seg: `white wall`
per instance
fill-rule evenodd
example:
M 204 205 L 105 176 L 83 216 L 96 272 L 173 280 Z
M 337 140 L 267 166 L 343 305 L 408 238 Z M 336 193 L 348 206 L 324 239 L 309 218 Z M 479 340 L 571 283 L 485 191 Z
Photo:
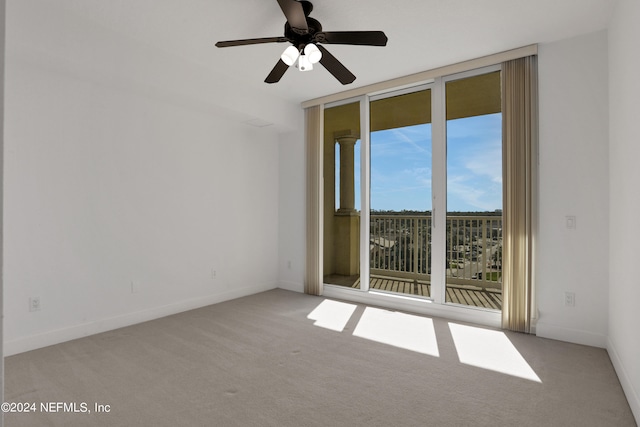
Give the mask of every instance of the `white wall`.
M 3 227 L 3 167 L 4 163 L 3 159 L 4 149 L 4 79 L 5 57 L 5 14 L 6 4 L 5 0 L 0 0 L 0 402 L 4 402 L 4 356 L 3 333 L 3 247 L 2 243 Z M 4 425 L 3 413 L 0 413 L 0 427 Z
M 640 115 L 640 82 L 638 78 L 640 67 L 640 51 L 637 44 L 640 39 L 640 3 L 636 0 L 620 0 L 612 18 L 609 35 L 610 135 L 610 222 L 609 333 L 608 350 L 636 419 L 640 423 L 640 313 L 638 306 L 640 299 L 640 279 L 635 270 L 640 256 L 640 223 L 639 219 L 640 205 L 640 168 L 638 164 L 640 157 L 640 139 L 637 134 Z
M 6 110 L 4 192 L 4 262 L 5 354 L 11 354 L 275 287 L 278 283 L 278 249 L 279 139 L 275 126 L 258 129 L 239 122 L 254 117 L 278 123 L 288 120 L 294 108 L 264 94 L 221 86 L 206 70 L 88 23 L 46 1 L 12 2 L 7 7 Z M 29 297 L 40 297 L 41 310 L 29 312 Z
M 304 292 L 305 264 L 305 246 L 306 172 L 306 160 L 302 125 L 299 130 L 285 135 L 281 135 L 279 156 L 280 174 L 279 197 L 280 195 L 279 216 L 279 288 L 300 292 Z M 297 120 L 302 124 L 304 119 L 302 110 L 300 110 Z
M 539 191 L 539 233 L 536 274 L 539 317 L 536 328 L 536 335 L 600 347 L 606 346 L 608 306 L 608 193 L 609 189 L 608 140 L 607 33 L 603 31 L 539 46 L 539 112 L 540 116 Z M 564 307 L 564 295 L 566 291 L 575 293 L 575 307 Z M 567 215 L 576 216 L 576 229 L 566 229 L 566 219 Z

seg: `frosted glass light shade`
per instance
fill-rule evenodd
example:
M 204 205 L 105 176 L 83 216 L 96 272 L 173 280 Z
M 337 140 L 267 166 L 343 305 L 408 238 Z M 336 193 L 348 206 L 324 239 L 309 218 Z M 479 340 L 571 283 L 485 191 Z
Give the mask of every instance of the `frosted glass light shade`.
M 286 65 L 290 66 L 294 64 L 298 58 L 299 54 L 299 53 L 298 49 L 294 46 L 290 46 L 281 54 L 281 59 Z
M 310 63 L 313 64 L 318 63 L 322 57 L 322 53 L 315 44 L 311 43 L 310 43 L 305 46 L 304 50 L 304 54 L 308 57 Z

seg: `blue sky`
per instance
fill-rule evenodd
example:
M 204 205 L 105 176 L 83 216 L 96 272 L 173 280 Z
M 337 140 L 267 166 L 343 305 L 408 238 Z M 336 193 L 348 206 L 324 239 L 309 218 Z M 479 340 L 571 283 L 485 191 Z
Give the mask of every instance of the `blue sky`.
M 427 124 L 375 132 L 371 133 L 371 208 L 375 210 L 415 210 L 422 211 L 431 210 L 431 182 L 432 178 L 431 133 L 431 125 Z
M 502 208 L 501 131 L 501 114 L 488 115 L 447 121 L 447 211 L 492 211 Z M 427 124 L 375 132 L 371 136 L 371 208 L 377 210 L 415 210 L 422 211 L 431 210 L 432 159 L 431 154 L 431 125 Z M 356 155 L 356 177 L 359 176 L 359 151 Z M 359 179 L 356 179 L 356 193 L 359 189 Z M 356 203 L 359 210 L 360 203 L 358 199 Z

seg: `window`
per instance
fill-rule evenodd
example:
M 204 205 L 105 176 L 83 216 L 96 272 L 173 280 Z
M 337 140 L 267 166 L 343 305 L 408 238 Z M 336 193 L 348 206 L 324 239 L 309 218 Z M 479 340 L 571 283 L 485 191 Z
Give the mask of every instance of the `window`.
M 439 307 L 467 319 L 459 310 L 471 306 L 482 323 L 493 325 L 501 318 L 505 327 L 525 331 L 529 322 L 532 287 L 531 265 L 535 218 L 535 164 L 537 96 L 535 46 L 495 55 L 498 64 L 471 70 L 468 63 L 444 68 L 456 72 L 444 73 L 442 69 L 400 79 L 398 90 L 388 83 L 351 91 L 362 95 L 344 101 L 337 95 L 303 104 L 307 111 L 307 124 L 319 118 L 325 132 L 321 140 L 308 133 L 309 177 L 317 170 L 318 178 L 308 180 L 309 207 L 324 206 L 323 211 L 309 209 L 308 236 L 325 238 L 308 241 L 307 290 L 323 294 L 323 282 L 327 284 L 325 295 L 343 297 L 359 292 L 359 298 L 415 307 Z M 314 241 L 323 254 L 314 255 Z M 487 65 L 489 59 L 484 58 L 473 62 Z M 502 285 L 509 291 L 502 300 Z M 314 104 L 325 107 L 313 111 Z M 404 299 L 388 299 L 395 295 Z
M 500 69 L 475 75 L 451 76 L 444 79 L 446 99 L 446 174 L 447 188 L 446 199 L 447 207 L 446 228 L 447 232 L 446 247 L 446 302 L 499 310 L 502 306 L 502 275 L 501 266 L 502 244 L 502 126 Z
M 499 256 L 501 248 L 501 160 L 500 70 L 494 67 L 458 76 L 450 76 L 427 84 L 327 106 L 324 112 L 324 223 L 323 283 L 363 290 L 373 290 L 430 299 L 442 304 L 450 303 L 494 310 L 501 309 L 501 281 Z M 447 119 L 438 125 L 446 130 L 433 141 L 432 110 L 439 112 L 438 117 Z M 368 157 L 361 158 L 362 134 L 365 127 L 369 128 Z M 357 194 L 368 193 L 368 218 L 364 217 Z M 445 241 L 434 239 L 435 220 L 447 231 Z M 361 166 L 365 162 L 368 167 L 368 188 L 360 185 Z M 433 144 L 446 153 L 446 161 L 433 155 Z M 445 93 L 444 100 L 431 97 L 433 88 Z M 432 273 L 433 253 L 439 263 L 446 263 Z M 435 218 L 433 206 L 445 213 L 447 217 Z M 361 118 L 363 102 L 368 105 L 369 115 Z M 368 269 L 368 280 L 364 280 L 361 271 Z M 367 257 L 367 266 L 362 265 L 363 254 Z

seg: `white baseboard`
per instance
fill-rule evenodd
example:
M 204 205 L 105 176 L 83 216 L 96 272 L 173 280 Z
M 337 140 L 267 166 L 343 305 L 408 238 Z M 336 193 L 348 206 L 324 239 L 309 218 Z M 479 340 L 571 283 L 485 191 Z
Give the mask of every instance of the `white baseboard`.
M 607 349 L 610 359 L 615 370 L 635 419 L 636 423 L 640 425 L 640 398 L 637 390 L 635 390 L 634 386 L 626 371 L 617 351 L 613 343 L 610 339 L 607 339 Z
M 538 321 L 536 325 L 536 336 L 584 345 L 602 348 L 606 348 L 607 342 L 607 338 L 606 334 L 599 334 L 587 331 L 562 327 Z
M 245 287 L 203 297 L 193 298 L 166 305 L 93 321 L 12 340 L 4 342 L 4 356 L 9 356 L 104 332 L 152 320 L 222 302 L 278 288 L 275 284 L 264 284 Z
M 282 289 L 301 293 L 304 292 L 304 284 L 296 282 L 294 282 L 280 281 L 278 287 L 278 288 Z

